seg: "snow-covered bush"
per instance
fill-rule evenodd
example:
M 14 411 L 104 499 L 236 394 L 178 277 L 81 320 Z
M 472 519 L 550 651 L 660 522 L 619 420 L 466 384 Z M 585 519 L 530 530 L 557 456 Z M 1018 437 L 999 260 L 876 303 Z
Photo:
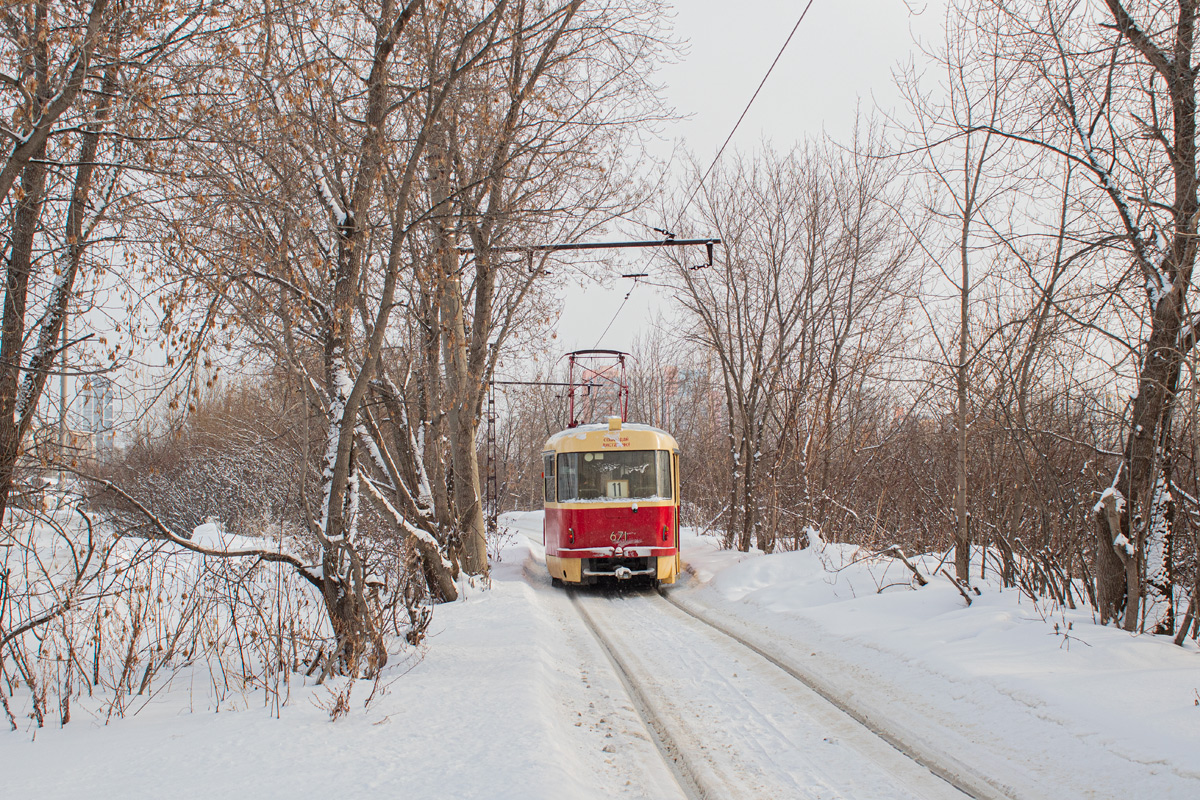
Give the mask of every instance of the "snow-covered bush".
M 0 599 L 0 692 L 10 727 L 67 724 L 77 714 L 104 721 L 135 712 L 180 671 L 190 669 L 198 703 L 218 708 L 249 701 L 253 694 L 261 691 L 264 703 L 284 704 L 291 679 L 313 662 L 328 634 L 319 599 L 288 566 L 249 559 L 209 558 L 164 541 L 117 535 L 81 507 L 15 517 L 7 528 Z M 199 528 L 198 535 L 220 538 L 225 546 L 246 546 L 211 525 Z M 252 544 L 283 547 L 279 541 Z
M 315 460 L 305 456 L 315 451 L 315 442 L 305 442 L 303 415 L 287 404 L 287 391 L 268 380 L 257 387 L 235 387 L 216 394 L 156 435 L 147 434 L 115 456 L 101 475 L 150 508 L 166 524 L 179 531 L 188 532 L 213 517 L 232 533 L 255 536 L 281 524 L 297 528 L 304 524 L 301 497 L 306 477 L 315 491 Z M 114 495 L 101 493 L 96 501 L 111 509 L 127 509 L 129 505 Z M 144 520 L 137 529 L 146 535 Z
M 68 723 L 75 707 L 102 721 L 139 710 L 162 684 L 186 671 L 202 702 L 220 709 L 260 692 L 264 703 L 286 704 L 291 680 L 322 680 L 337 669 L 338 640 L 330 624 L 329 601 L 321 592 L 322 553 L 305 519 L 304 482 L 314 491 L 316 468 L 299 434 L 305 427 L 287 407 L 272 406 L 268 383 L 256 390 L 235 390 L 202 405 L 165 435 L 143 441 L 121 453 L 96 476 L 79 482 L 80 495 L 53 494 L 70 502 L 48 509 L 34 503 L 8 517 L 0 541 L 0 684 L 10 725 Z M 432 603 L 413 543 L 366 503 L 359 509 L 357 546 L 372 611 L 371 629 L 385 648 L 395 651 L 419 644 L 430 621 Z

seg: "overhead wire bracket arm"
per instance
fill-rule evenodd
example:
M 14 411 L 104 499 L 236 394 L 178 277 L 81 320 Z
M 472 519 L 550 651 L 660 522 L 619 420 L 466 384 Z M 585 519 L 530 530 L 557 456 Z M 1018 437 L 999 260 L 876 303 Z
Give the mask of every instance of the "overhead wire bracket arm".
M 702 239 L 675 239 L 640 241 L 601 242 L 589 243 L 558 243 L 534 245 L 511 245 L 491 248 L 492 252 L 550 252 L 580 250 L 607 249 L 642 248 L 676 246 L 706 246 L 711 258 L 712 249 L 715 244 L 723 244 L 720 238 L 704 238 Z M 474 251 L 474 247 L 458 247 L 459 254 L 468 254 Z

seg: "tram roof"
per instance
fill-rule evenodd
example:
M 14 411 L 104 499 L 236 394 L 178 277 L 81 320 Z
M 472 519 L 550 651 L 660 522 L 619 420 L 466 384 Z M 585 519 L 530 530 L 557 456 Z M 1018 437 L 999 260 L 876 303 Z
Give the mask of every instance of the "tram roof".
M 622 423 L 621 429 L 611 430 L 606 422 L 579 426 L 561 431 L 551 436 L 547 441 L 544 449 L 560 452 L 575 452 L 616 449 L 647 450 L 653 449 L 678 450 L 679 446 L 675 438 L 665 431 L 648 425 L 633 423 Z

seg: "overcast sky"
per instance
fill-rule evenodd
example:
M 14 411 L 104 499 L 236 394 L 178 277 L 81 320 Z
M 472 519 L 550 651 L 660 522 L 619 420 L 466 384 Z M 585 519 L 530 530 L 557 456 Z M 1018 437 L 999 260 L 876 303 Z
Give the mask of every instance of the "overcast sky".
M 807 137 L 820 137 L 824 132 L 842 141 L 849 137 L 859 102 L 865 112 L 876 106 L 890 110 L 897 101 L 891 71 L 914 51 L 914 35 L 929 41 L 941 28 L 943 8 L 938 2 L 907 0 L 816 0 L 729 147 L 751 152 L 765 138 L 781 149 Z M 688 45 L 684 59 L 661 72 L 667 101 L 688 118 L 671 125 L 664 134 L 686 146 L 705 165 L 711 162 L 797 20 L 807 0 L 746 0 L 738 7 L 726 0 L 677 0 L 674 23 L 677 36 Z M 559 352 L 596 347 L 627 350 L 659 302 L 654 288 L 638 284 L 603 341 L 597 341 L 629 290 L 631 281 L 621 279 L 608 290 L 594 285 L 568 291 L 555 348 Z

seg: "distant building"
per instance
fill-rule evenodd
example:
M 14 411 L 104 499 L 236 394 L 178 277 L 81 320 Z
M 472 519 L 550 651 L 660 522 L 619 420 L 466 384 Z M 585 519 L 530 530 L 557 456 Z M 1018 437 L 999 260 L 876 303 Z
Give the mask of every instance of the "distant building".
M 112 454 L 114 422 L 113 409 L 113 383 L 108 377 L 98 376 L 90 379 L 84 390 L 83 399 L 86 431 L 90 436 L 90 446 L 95 456 L 100 457 Z
M 75 393 L 68 392 L 65 430 L 61 430 L 60 394 L 56 391 L 47 391 L 43 397 L 43 411 L 33 423 L 26 445 L 26 454 L 42 464 L 50 464 L 58 460 L 60 448 L 67 461 L 106 459 L 112 453 L 115 425 L 113 381 L 105 376 L 80 376 L 73 379 Z

